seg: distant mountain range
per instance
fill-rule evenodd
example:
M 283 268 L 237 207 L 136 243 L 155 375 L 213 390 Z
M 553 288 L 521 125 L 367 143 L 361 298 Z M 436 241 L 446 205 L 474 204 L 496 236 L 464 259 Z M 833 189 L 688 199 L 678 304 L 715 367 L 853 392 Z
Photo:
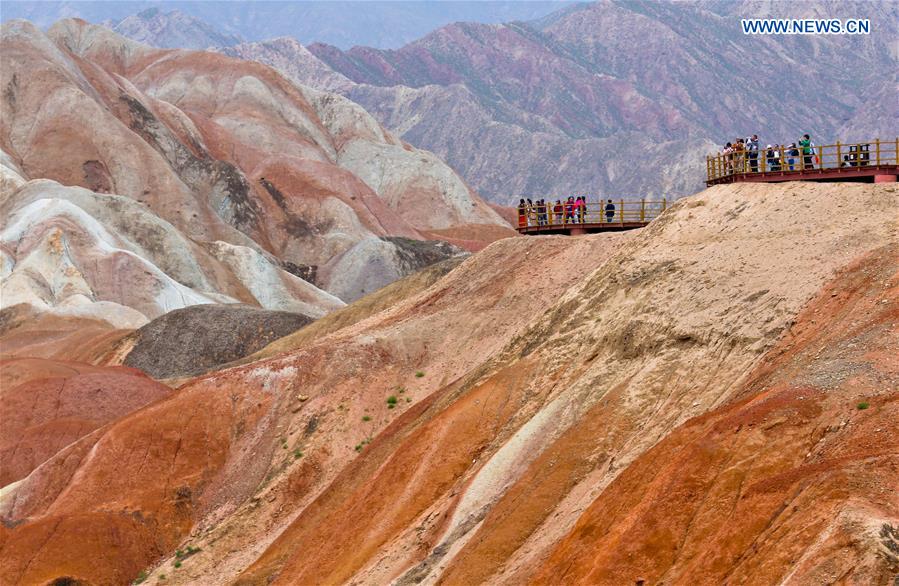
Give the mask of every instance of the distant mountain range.
M 540 18 L 572 2 L 551 0 L 525 1 L 368 0 L 334 1 L 317 0 L 296 2 L 278 1 L 212 1 L 178 0 L 30 1 L 4 0 L 0 16 L 4 22 L 13 19 L 26 19 L 43 28 L 48 27 L 59 19 L 77 17 L 93 23 L 116 23 L 149 9 L 166 14 L 175 11 L 179 24 L 186 24 L 186 16 L 200 19 L 224 35 L 254 41 L 289 35 L 305 43 L 324 42 L 343 48 L 361 45 L 385 48 L 397 48 L 449 23 L 460 21 L 491 23 Z M 187 36 L 185 47 L 203 49 L 202 43 Z M 162 37 L 163 42 L 175 38 L 169 32 Z M 152 44 L 150 37 L 135 39 Z M 184 32 L 197 29 L 192 25 Z M 128 30 L 120 30 L 128 36 Z
M 357 46 L 347 50 L 326 42 L 304 45 L 290 37 L 235 44 L 234 38 L 182 13 L 145 12 L 111 25 L 120 33 L 158 46 L 219 46 L 227 54 L 272 65 L 301 84 L 343 94 L 358 103 L 408 143 L 434 152 L 459 172 L 472 187 L 492 202 L 507 204 L 517 198 L 589 193 L 673 197 L 697 191 L 704 180 L 704 156 L 735 137 L 758 133 L 763 142 L 789 142 L 808 131 L 817 142 L 891 136 L 897 134 L 896 49 L 892 23 L 899 21 L 897 4 L 876 1 L 857 6 L 834 2 L 667 2 L 606 0 L 592 4 L 571 4 L 533 21 L 498 24 L 459 22 L 446 25 L 396 50 Z M 873 22 L 873 34 L 860 36 L 746 36 L 739 29 L 743 17 L 867 17 Z M 267 8 L 241 16 L 241 30 L 248 31 Z
M 452 24 L 394 52 L 360 47 L 345 51 L 319 43 L 308 46 L 310 53 L 357 85 L 341 90 L 412 144 L 434 151 L 462 174 L 481 193 L 497 201 L 520 195 L 564 194 L 572 192 L 691 193 L 701 187 L 704 172 L 702 155 L 726 140 L 757 133 L 768 143 L 794 140 L 805 131 L 822 141 L 896 133 L 895 38 L 883 24 L 899 22 L 895 4 L 866 4 L 863 13 L 881 27 L 868 37 L 748 37 L 739 32 L 739 18 L 760 13 L 759 2 L 721 4 L 606 1 L 567 9 L 541 21 L 500 25 Z M 799 5 L 765 4 L 772 15 L 855 15 L 842 4 L 809 2 Z M 290 70 L 292 77 L 315 85 L 319 80 Z M 238 49 L 245 58 L 253 52 Z
M 118 33 L 131 39 L 161 48 L 184 48 L 201 49 L 211 47 L 226 47 L 243 42 L 242 36 L 224 33 L 202 20 L 176 10 L 166 12 L 156 8 L 149 8 L 137 14 L 129 16 L 119 21 L 107 20 L 103 24 Z

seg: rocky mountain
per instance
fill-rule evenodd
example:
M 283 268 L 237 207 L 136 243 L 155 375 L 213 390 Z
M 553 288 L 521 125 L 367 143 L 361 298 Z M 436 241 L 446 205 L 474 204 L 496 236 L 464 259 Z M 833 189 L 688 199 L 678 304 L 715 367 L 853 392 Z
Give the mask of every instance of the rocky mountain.
M 80 20 L 58 22 L 46 34 L 23 20 L 2 25 L 2 82 L 0 244 L 3 310 L 22 304 L 71 322 L 73 332 L 83 330 L 82 319 L 120 329 L 136 328 L 170 311 L 195 304 L 236 303 L 318 317 L 427 264 L 480 247 L 498 237 L 514 234 L 507 224 L 435 155 L 409 146 L 384 129 L 359 106 L 342 97 L 293 84 L 268 67 L 211 53 L 152 49 Z M 6 323 L 22 325 L 28 319 L 10 316 Z
M 359 103 L 406 141 L 439 154 L 484 196 L 508 204 L 510 197 L 570 193 L 661 194 L 682 195 L 697 191 L 704 179 L 703 156 L 734 137 L 757 133 L 765 140 L 784 143 L 807 131 L 822 141 L 894 135 L 897 129 L 895 80 L 889 80 L 897 56 L 891 28 L 876 25 L 871 35 L 775 36 L 743 35 L 740 18 L 777 17 L 863 17 L 880 24 L 899 20 L 896 3 L 874 2 L 848 10 L 839 2 L 666 2 L 605 0 L 566 8 L 539 20 L 496 25 L 454 22 L 396 50 L 356 47 L 345 51 L 319 42 L 305 47 L 281 40 L 234 47 L 232 53 L 269 63 L 300 82 L 337 91 Z M 845 126 L 860 116 L 862 125 Z
M 201 49 L 209 47 L 224 47 L 240 43 L 242 39 L 239 35 L 223 33 L 204 21 L 186 14 L 178 10 L 164 11 L 158 8 L 150 8 L 117 21 L 107 21 L 103 23 L 117 33 L 133 40 L 157 47 L 168 48 L 184 48 Z
M 397 48 L 449 23 L 460 21 L 493 23 L 540 18 L 572 2 L 568 0 L 530 0 L 526 2 L 501 0 L 482 1 L 478 0 L 406 0 L 399 2 L 392 0 L 305 0 L 301 2 L 237 2 L 230 0 L 72 0 L 4 0 L 0 20 L 27 19 L 43 29 L 64 18 L 80 18 L 93 23 L 116 23 L 144 11 L 179 12 L 179 22 L 206 36 L 211 28 L 224 37 L 240 37 L 254 41 L 287 35 L 307 43 L 319 41 L 347 49 L 356 45 Z M 136 31 L 151 36 L 139 39 L 151 45 L 154 32 L 138 21 Z M 206 47 L 187 37 L 185 47 Z M 171 39 L 182 36 L 178 30 L 170 29 L 174 36 L 162 37 Z M 207 24 L 197 28 L 194 19 L 198 19 Z M 126 28 L 122 33 L 129 36 Z
M 15 471 L 0 494 L 0 580 L 5 584 L 87 583 L 208 584 L 444 584 L 829 583 L 888 584 L 899 570 L 899 455 L 899 368 L 894 357 L 899 346 L 899 249 L 895 184 L 722 185 L 679 201 L 642 231 L 587 236 L 501 239 L 456 265 L 434 267 L 376 292 L 259 350 L 239 364 L 189 380 L 167 395 L 145 382 L 131 402 L 109 407 L 51 446 L 45 426 L 61 427 L 66 414 L 83 421 L 90 391 L 116 397 L 122 378 L 105 380 L 53 360 L 0 363 L 2 417 L 30 417 L 18 451 L 4 438 L 0 464 Z M 74 389 L 58 413 L 51 408 L 62 386 Z

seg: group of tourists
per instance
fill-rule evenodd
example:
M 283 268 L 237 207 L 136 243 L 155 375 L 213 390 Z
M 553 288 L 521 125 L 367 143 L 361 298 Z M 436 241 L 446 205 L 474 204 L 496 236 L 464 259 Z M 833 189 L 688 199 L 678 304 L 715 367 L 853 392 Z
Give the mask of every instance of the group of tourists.
M 585 223 L 588 215 L 588 206 L 586 196 L 570 196 L 563 202 L 561 198 L 554 202 L 541 199 L 534 202 L 530 199 L 520 199 L 518 206 L 518 217 L 519 227 L 559 225 Z M 600 207 L 605 212 L 606 222 L 612 223 L 615 217 L 616 207 L 610 198 L 604 207 L 600 201 Z
M 764 159 L 763 171 L 802 170 L 813 169 L 820 161 L 816 151 L 816 147 L 810 138 L 810 134 L 805 134 L 799 140 L 788 145 L 769 144 L 760 152 L 760 148 L 758 135 L 754 134 L 747 138 L 738 138 L 731 142 L 726 143 L 722 152 L 724 160 L 726 174 L 754 172 L 759 172 L 759 164 L 760 154 Z

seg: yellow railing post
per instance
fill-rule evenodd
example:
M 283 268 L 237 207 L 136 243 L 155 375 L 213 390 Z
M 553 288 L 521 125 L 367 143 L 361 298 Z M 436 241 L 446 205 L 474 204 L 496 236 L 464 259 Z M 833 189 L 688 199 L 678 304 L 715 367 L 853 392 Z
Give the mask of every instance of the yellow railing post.
M 645 221 L 645 199 L 641 199 L 640 221 L 643 222 Z
M 666 198 L 663 197 L 662 202 L 662 212 L 664 212 L 666 208 Z
M 839 141 L 837 141 L 836 146 L 837 156 L 836 167 L 841 169 L 842 165 L 842 160 L 841 145 Z
M 620 201 L 620 221 L 623 225 L 624 221 L 624 201 L 622 198 Z
M 878 137 L 876 140 L 875 138 L 876 152 L 876 165 L 880 166 L 880 153 L 881 155 L 880 141 Z

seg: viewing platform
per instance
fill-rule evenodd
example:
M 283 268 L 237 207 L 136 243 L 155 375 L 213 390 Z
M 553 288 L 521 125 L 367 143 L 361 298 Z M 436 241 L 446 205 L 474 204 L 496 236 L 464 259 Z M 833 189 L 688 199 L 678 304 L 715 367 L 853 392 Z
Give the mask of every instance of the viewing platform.
M 606 199 L 588 200 L 584 209 L 574 206 L 570 206 L 564 201 L 558 205 L 554 201 L 546 203 L 545 207 L 537 204 L 527 207 L 522 211 L 519 207 L 518 228 L 520 234 L 548 234 L 579 235 L 591 233 L 623 231 L 644 227 L 667 208 L 667 199 L 653 200 L 613 199 Z
M 773 182 L 796 181 L 845 182 L 896 182 L 899 174 L 899 139 L 884 141 L 877 139 L 868 142 L 850 143 L 838 143 L 831 145 L 815 145 L 806 150 L 801 147 L 780 146 L 776 149 L 759 148 L 755 158 L 749 152 L 726 154 L 722 153 L 707 156 L 707 186 L 738 182 Z

